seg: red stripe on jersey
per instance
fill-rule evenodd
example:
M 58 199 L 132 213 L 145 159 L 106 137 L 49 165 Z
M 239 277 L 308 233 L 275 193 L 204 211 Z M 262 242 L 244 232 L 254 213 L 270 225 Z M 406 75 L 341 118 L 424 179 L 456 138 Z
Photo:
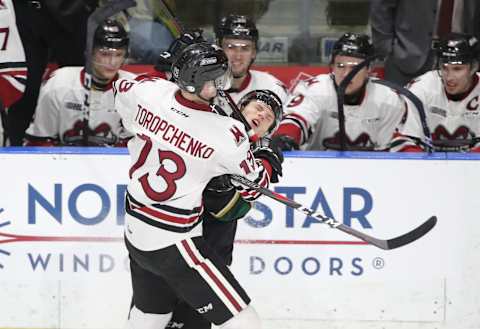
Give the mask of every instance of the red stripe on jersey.
M 13 69 L 9 70 L 10 69 L 2 70 L 0 74 L 1 75 L 19 76 L 21 76 L 22 78 L 26 78 L 27 76 L 27 70 L 26 68 L 20 69 L 22 68 L 15 68 L 17 69 Z
M 209 267 L 205 262 L 201 262 L 194 254 L 187 242 L 188 241 L 182 240 L 181 242 L 183 246 L 194 263 L 196 265 L 201 267 L 208 275 L 213 281 L 216 285 L 224 294 L 227 298 L 232 304 L 239 313 L 243 309 L 240 305 L 231 294 Z

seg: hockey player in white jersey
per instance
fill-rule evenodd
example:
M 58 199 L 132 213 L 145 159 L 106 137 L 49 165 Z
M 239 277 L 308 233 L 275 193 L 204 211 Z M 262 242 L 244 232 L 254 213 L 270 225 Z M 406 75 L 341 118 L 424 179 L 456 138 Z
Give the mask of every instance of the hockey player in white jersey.
M 202 215 L 202 221 L 203 237 L 211 248 L 227 265 L 231 265 L 237 223 L 252 207 L 251 202 L 245 201 L 235 189 L 227 175 L 222 175 L 211 180 L 203 192 L 204 211 Z M 271 134 L 276 128 L 282 116 L 282 100 L 273 92 L 269 90 L 251 90 L 244 95 L 238 103 L 238 107 L 257 137 L 264 137 Z M 186 47 L 194 43 L 205 42 L 201 30 L 191 30 L 178 37 L 171 45 L 168 50 L 160 55 L 154 71 L 136 78 L 138 81 L 154 77 L 171 80 L 171 63 Z M 197 329 L 208 329 L 212 324 L 188 304 L 180 300 L 174 310 L 172 318 L 167 328 Z M 271 167 L 271 182 L 277 182 L 282 173 L 282 166 L 283 158 L 281 150 L 272 150 L 265 139 L 252 145 L 253 154 L 257 158 L 264 158 Z M 226 107 L 225 115 L 237 117 L 238 113 L 233 114 L 230 107 Z M 161 292 L 161 284 L 157 281 L 156 288 Z M 278 89 L 278 84 L 270 84 L 274 89 Z M 268 86 L 268 80 L 263 84 Z
M 435 151 L 453 152 L 480 152 L 480 103 L 479 64 L 479 41 L 471 35 L 466 34 L 452 33 L 440 42 L 438 49 L 438 67 L 413 80 L 409 85 L 409 90 L 417 96 L 423 103 L 426 116 L 426 121 L 431 133 L 433 146 Z M 422 141 L 424 137 L 422 127 L 418 113 L 409 106 L 406 118 L 392 142 L 391 151 L 418 152 L 425 151 L 426 147 Z
M 239 113 L 233 112 L 229 102 L 240 108 L 247 120 L 252 116 L 259 115 L 259 111 L 251 106 L 245 107 L 246 103 L 257 98 L 260 102 L 269 103 L 271 108 L 275 109 L 275 122 L 282 117 L 282 107 L 274 104 L 283 104 L 287 96 L 285 85 L 269 73 L 250 69 L 257 55 L 257 47 L 259 35 L 256 25 L 249 17 L 241 15 L 230 15 L 221 19 L 215 29 L 217 44 L 222 47 L 228 58 L 234 79 L 231 88 L 225 93 L 229 101 L 219 96 L 214 99 L 214 103 L 224 109 L 227 115 L 235 117 Z M 251 203 L 245 201 L 232 191 L 232 186 L 226 177 L 216 177 L 207 187 L 204 193 L 204 198 L 207 209 L 203 216 L 202 228 L 204 238 L 212 249 L 224 260 L 227 265 L 231 265 L 237 226 L 237 221 L 245 216 L 252 207 Z M 181 325 L 183 329 L 208 329 L 212 326 L 193 309 L 184 303 L 179 303 L 174 312 L 169 328 Z M 275 173 L 272 178 L 272 182 L 278 182 L 277 172 L 281 173 L 282 153 L 280 149 L 272 149 L 269 144 L 269 139 L 266 138 L 253 147 L 254 156 L 268 159 L 269 163 L 273 165 Z M 256 136 L 261 137 L 271 133 L 274 129 L 267 131 Z M 252 122 L 252 126 L 254 130 L 258 127 L 258 123 Z
M 172 71 L 176 84 L 161 79 L 119 80 L 114 83 L 115 105 L 121 116 L 125 127 L 135 136 L 127 143 L 133 163 L 129 172 L 130 182 L 127 188 L 125 230 L 126 244 L 129 251 L 133 290 L 133 305 L 129 315 L 127 328 L 143 328 L 162 329 L 167 325 L 178 298 L 183 299 L 211 322 L 224 328 L 259 328 L 259 318 L 249 304 L 250 299 L 223 262 L 208 246 L 202 237 L 200 218 L 203 211 L 202 192 L 213 177 L 229 173 L 242 175 L 264 186 L 268 185 L 271 173 L 267 164 L 253 156 L 245 128 L 242 123 L 232 118 L 214 113 L 209 103 L 216 95 L 218 88 L 228 88 L 230 74 L 226 56 L 219 47 L 205 43 L 198 43 L 187 47 L 174 62 Z M 260 193 L 247 188 L 240 188 L 242 197 L 248 200 L 255 200 Z M 167 281 L 169 290 L 165 288 L 163 281 Z M 159 291 L 157 282 L 162 283 Z
M 16 24 L 16 17 L 12 0 L 2 0 L 0 3 L 0 20 L 1 24 L 0 35 L 0 146 L 4 146 L 4 133 L 2 121 L 2 117 L 6 115 L 6 110 L 13 104 L 21 98 L 25 90 L 27 75 L 27 68 L 24 49 Z
M 301 146 L 308 150 L 341 150 L 341 144 L 338 117 L 337 88 L 351 69 L 369 57 L 373 55 L 373 48 L 367 35 L 352 33 L 345 33 L 334 45 L 330 64 L 331 70 L 330 74 L 322 74 L 300 82 L 294 89 L 285 109 L 285 115 L 274 137 L 274 143 L 279 145 L 285 150 L 297 149 Z M 348 85 L 346 89 L 344 102 L 345 126 L 346 134 L 345 138 L 346 150 L 382 151 L 387 149 L 397 125 L 401 120 L 405 107 L 404 101 L 392 89 L 371 82 L 369 66 L 360 70 Z
M 92 89 L 88 91 L 84 85 L 84 67 L 64 67 L 56 70 L 53 74 L 44 84 L 41 89 L 35 113 L 34 120 L 26 132 L 25 145 L 30 146 L 125 146 L 129 136 L 122 126 L 120 116 L 113 107 L 113 97 L 106 97 L 105 92 L 111 89 L 112 82 L 119 78 L 132 78 L 136 75 L 120 69 L 127 57 L 129 41 L 128 35 L 122 25 L 116 21 L 108 19 L 99 25 L 95 32 L 94 37 L 92 60 Z M 84 106 L 85 93 L 90 92 L 88 108 Z
M 226 92 L 237 105 L 239 100 L 247 93 L 253 90 L 264 89 L 272 91 L 285 103 L 287 95 L 287 90 L 283 83 L 275 77 L 269 73 L 251 69 L 251 65 L 254 63 L 257 53 L 258 40 L 259 36 L 258 30 L 252 19 L 247 16 L 241 15 L 229 15 L 222 18 L 215 29 L 217 44 L 222 47 L 228 57 L 234 79 L 233 78 L 232 87 Z M 223 108 L 228 111 L 229 108 L 226 101 L 220 97 L 216 97 L 215 102 Z

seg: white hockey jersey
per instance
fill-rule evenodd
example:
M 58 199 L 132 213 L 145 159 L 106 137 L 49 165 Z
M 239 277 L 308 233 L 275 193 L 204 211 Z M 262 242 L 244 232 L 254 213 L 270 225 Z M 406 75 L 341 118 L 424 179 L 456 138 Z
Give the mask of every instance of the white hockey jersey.
M 272 91 L 280 98 L 283 104 L 285 103 L 287 96 L 287 90 L 285 86 L 282 82 L 272 75 L 266 72 L 254 70 L 249 70 L 248 74 L 242 84 L 238 90 L 229 90 L 228 93 L 237 105 L 239 101 L 244 95 L 253 90 L 264 89 Z M 227 114 L 231 115 L 231 110 L 228 104 L 224 99 L 220 97 L 215 97 L 214 103 L 218 105 L 225 110 Z
M 322 74 L 304 81 L 300 81 L 292 92 L 285 109 L 285 115 L 276 134 L 291 136 L 299 145 L 306 144 L 302 147 L 309 150 L 339 150 L 341 144 L 338 119 L 337 96 L 333 79 L 330 74 Z M 347 150 L 382 150 L 387 149 L 394 132 L 404 113 L 405 104 L 399 95 L 387 87 L 373 83 L 369 81 L 366 86 L 366 90 L 360 105 L 344 105 L 346 140 Z
M 163 79 L 146 79 L 139 82 L 124 79 L 114 82 L 115 106 L 122 118 L 125 128 L 135 135 L 128 143 L 132 163 L 126 203 L 126 237 L 136 247 L 143 250 L 154 250 L 168 246 L 188 237 L 201 235 L 200 216 L 203 212 L 202 193 L 208 182 L 214 177 L 228 173 L 241 175 L 264 186 L 268 186 L 269 179 L 267 171 L 253 156 L 244 126 L 237 120 L 211 112 L 209 106 L 197 104 L 187 100 L 182 96 L 177 85 Z M 240 194 L 247 200 L 255 200 L 260 194 L 253 190 L 246 189 Z
M 461 99 L 454 101 L 448 97 L 443 86 L 442 80 L 437 71 L 430 71 L 416 79 L 410 84 L 409 89 L 422 101 L 425 111 L 427 124 L 431 133 L 435 151 L 468 151 L 479 144 L 480 130 L 480 86 L 478 82 L 480 74 L 476 73 L 473 86 Z M 405 122 L 399 128 L 399 133 L 392 142 L 392 151 L 414 150 L 416 148 L 423 149 L 423 145 L 419 141 L 423 140 L 424 136 L 418 112 L 413 106 L 409 106 Z
M 84 111 L 85 108 L 83 104 L 87 90 L 84 86 L 84 67 L 64 67 L 56 70 L 41 88 L 36 110 L 35 111 L 34 120 L 26 132 L 27 145 L 45 146 L 50 145 L 84 145 L 83 134 L 85 130 L 88 135 L 88 145 L 100 146 L 115 145 L 121 145 L 121 141 L 129 136 L 121 124 L 121 119 L 114 107 L 112 93 L 107 96 L 103 90 L 97 90 L 92 87 L 90 93 L 88 111 Z M 134 74 L 120 70 L 118 74 L 119 78 L 135 78 Z M 88 129 L 84 126 L 88 121 Z
M 27 74 L 27 69 L 24 49 L 16 25 L 16 19 L 12 0 L 0 0 L 0 100 L 3 106 L 7 108 L 18 100 L 23 94 L 25 89 Z
M 12 0 L 0 0 L 0 111 L 7 109 L 13 104 L 21 98 L 25 90 L 27 75 L 27 68 L 24 50 L 18 31 L 16 24 L 16 19 Z M 4 135 L 2 119 L 0 115 L 0 147 L 4 145 L 3 135 Z

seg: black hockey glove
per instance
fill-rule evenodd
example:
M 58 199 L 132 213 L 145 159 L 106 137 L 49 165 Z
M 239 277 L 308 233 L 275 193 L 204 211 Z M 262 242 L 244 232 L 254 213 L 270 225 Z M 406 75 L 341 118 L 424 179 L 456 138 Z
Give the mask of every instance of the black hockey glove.
M 210 180 L 206 187 L 206 190 L 219 193 L 227 192 L 233 190 L 234 188 L 230 180 L 230 176 L 226 174 L 219 176 L 215 177 Z
M 282 165 L 284 158 L 281 149 L 275 146 L 271 147 L 264 146 L 256 148 L 253 152 L 255 158 L 259 159 L 263 159 L 267 161 L 271 165 L 272 169 L 272 176 L 270 180 L 273 184 L 274 183 L 280 182 L 278 177 L 283 175 L 282 169 Z
M 171 53 L 167 51 L 163 51 L 159 56 L 155 65 L 154 64 L 154 69 L 160 72 L 170 72 L 173 61 L 173 57 Z
M 165 51 L 160 54 L 156 64 L 155 65 L 155 69 L 158 71 L 166 72 L 171 70 L 171 66 L 174 60 L 184 49 L 190 45 L 206 41 L 203 35 L 203 30 L 199 29 L 193 29 L 186 32 L 181 35 L 171 43 L 167 51 Z
M 193 44 L 204 42 L 207 40 L 203 36 L 203 30 L 199 29 L 193 29 L 185 32 L 172 42 L 168 50 L 175 58 L 187 47 Z
M 284 135 L 276 135 L 278 136 L 273 136 L 270 143 L 270 147 L 275 148 L 282 149 L 280 150 L 286 151 L 299 150 L 299 146 L 291 137 Z

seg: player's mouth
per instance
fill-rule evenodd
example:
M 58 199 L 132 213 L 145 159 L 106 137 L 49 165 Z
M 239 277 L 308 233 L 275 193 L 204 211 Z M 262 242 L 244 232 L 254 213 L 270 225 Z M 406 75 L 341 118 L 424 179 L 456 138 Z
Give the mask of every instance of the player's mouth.
M 243 62 L 234 61 L 230 64 L 234 67 L 241 67 L 243 66 Z
M 251 122 L 253 127 L 255 127 L 255 128 L 259 126 L 260 123 L 259 122 L 257 119 L 253 119 Z

